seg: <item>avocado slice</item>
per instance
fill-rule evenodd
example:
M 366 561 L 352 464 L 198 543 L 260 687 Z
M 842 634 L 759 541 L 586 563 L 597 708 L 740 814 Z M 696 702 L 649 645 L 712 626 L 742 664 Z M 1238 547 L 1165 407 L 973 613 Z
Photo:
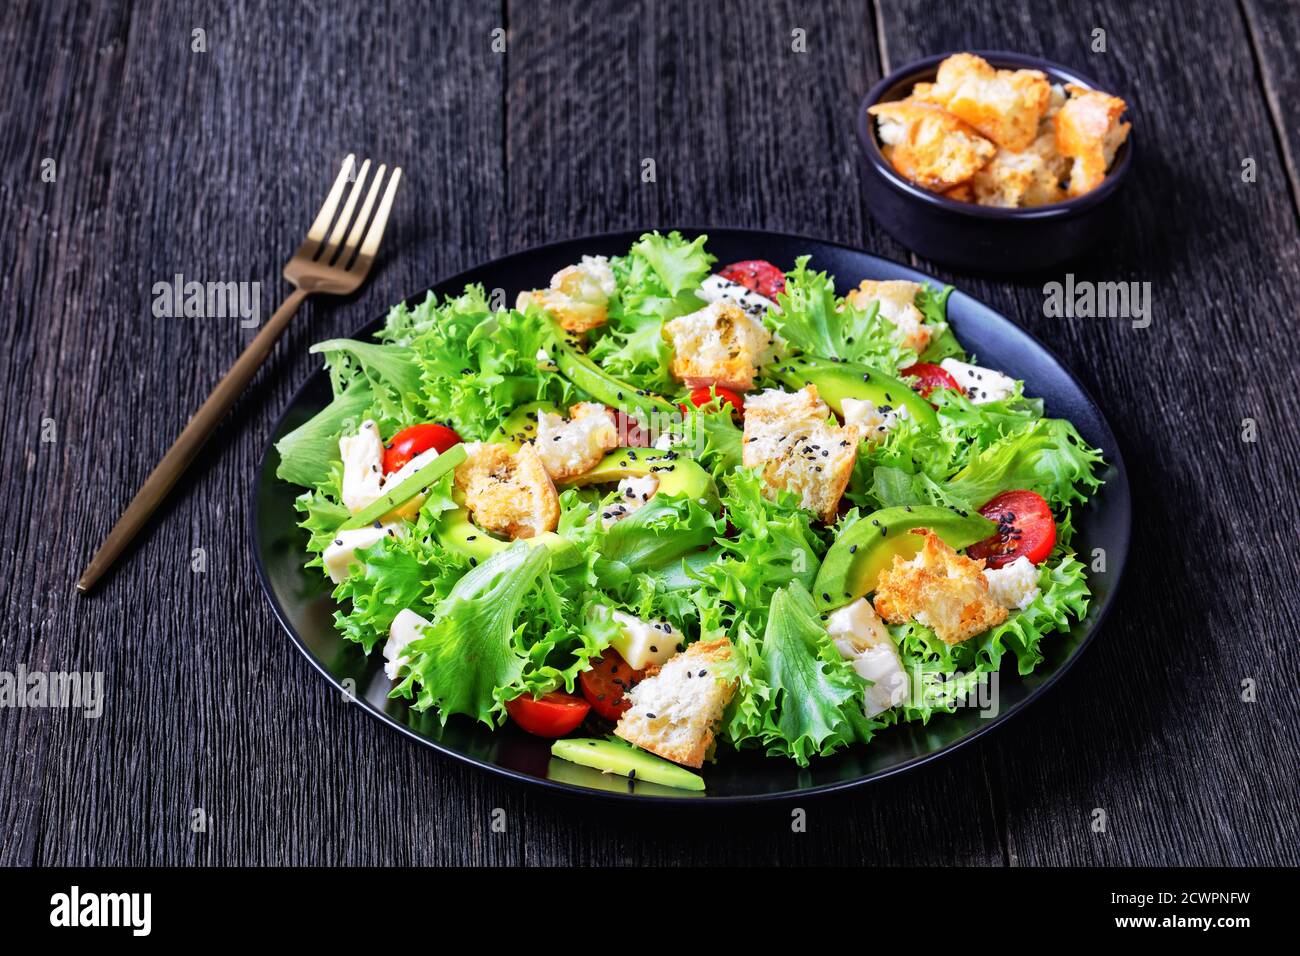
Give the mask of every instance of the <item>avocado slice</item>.
M 341 525 L 339 530 L 348 530 L 371 524 L 424 491 L 436 480 L 465 461 L 467 454 L 463 444 L 457 444 L 438 455 L 435 459 L 403 481 L 395 488 L 382 494 L 380 498 L 355 514 Z
M 494 429 L 487 440 L 491 443 L 504 444 L 517 451 L 527 441 L 535 439 L 538 427 L 538 417 L 543 412 L 559 414 L 559 410 L 553 403 L 546 401 L 535 401 L 517 407 Z
M 434 535 L 444 547 L 480 562 L 510 547 L 515 541 L 496 537 L 472 523 L 468 509 L 463 506 L 441 513 Z M 544 545 L 552 551 L 552 570 L 562 570 L 572 566 L 581 560 L 581 553 L 571 541 L 553 532 L 546 532 L 535 537 L 522 540 L 531 545 Z
M 777 367 L 768 370 L 777 378 L 791 388 L 801 388 L 809 384 L 815 385 L 821 398 L 839 415 L 843 416 L 842 400 L 846 398 L 872 401 L 876 406 L 887 405 L 906 408 L 913 419 L 925 427 L 938 427 L 938 419 L 931 405 L 903 381 L 857 363 L 839 362 L 808 356 L 796 356 L 785 360 Z
M 895 556 L 907 559 L 919 553 L 923 538 L 910 532 L 922 529 L 930 530 L 955 549 L 961 549 L 990 536 L 996 531 L 996 524 L 976 513 L 963 513 L 936 506 L 913 505 L 884 508 L 864 517 L 839 535 L 823 560 L 814 584 L 813 593 L 819 610 L 828 610 L 842 606 L 874 590 L 881 572 L 891 567 Z
M 695 791 L 705 791 L 705 782 L 700 776 L 648 752 L 619 741 L 584 738 L 558 739 L 552 746 L 552 756 L 607 773 L 612 773 L 680 789 Z
M 659 479 L 657 493 L 668 496 L 681 495 L 697 498 L 711 497 L 714 493 L 712 478 L 699 464 L 676 453 L 647 448 L 620 448 L 611 452 L 591 470 L 564 482 L 567 486 L 580 487 L 593 484 L 616 482 L 625 478 L 643 477 L 652 474 Z
M 555 362 L 561 373 L 581 391 L 587 393 L 595 400 L 615 409 L 623 410 L 632 415 L 643 425 L 648 425 L 653 416 L 680 415 L 679 409 L 669 401 L 645 391 L 640 391 L 603 371 L 585 355 L 561 340 L 555 349 Z

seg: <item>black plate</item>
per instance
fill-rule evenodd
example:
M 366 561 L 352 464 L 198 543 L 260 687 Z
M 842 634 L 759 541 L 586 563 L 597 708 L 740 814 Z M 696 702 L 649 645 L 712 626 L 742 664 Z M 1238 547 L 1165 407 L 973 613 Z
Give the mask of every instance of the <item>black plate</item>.
M 1031 676 L 1020 678 L 1012 663 L 1001 670 L 998 714 L 984 719 L 975 708 L 937 716 L 926 726 L 910 724 L 890 728 L 871 742 L 801 768 L 785 759 L 723 749 L 716 764 L 704 768 L 708 790 L 696 795 L 601 773 L 550 758 L 548 742 L 528 735 L 509 724 L 495 732 L 457 716 L 442 728 L 431 712 L 421 715 L 409 710 L 404 701 L 391 701 L 378 652 L 368 659 L 334 630 L 331 618 L 336 607 L 322 574 L 304 570 L 306 533 L 297 528 L 293 500 L 302 490 L 274 478 L 279 459 L 273 444 L 322 408 L 331 398 L 326 374 L 318 371 L 303 385 L 275 426 L 252 491 L 249 528 L 260 578 L 277 616 L 294 642 L 339 693 L 351 693 L 362 708 L 407 736 L 442 753 L 517 780 L 588 795 L 663 801 L 745 802 L 825 792 L 857 785 L 914 767 L 969 742 L 1020 711 L 1064 674 L 1099 628 L 1121 582 L 1130 536 L 1130 495 L 1125 469 L 1114 435 L 1091 397 L 1045 346 L 990 308 L 957 290 L 948 300 L 949 318 L 960 341 L 979 361 L 1027 381 L 1026 392 L 1044 398 L 1048 415 L 1070 419 L 1088 442 L 1102 450 L 1108 465 L 1102 490 L 1076 514 L 1078 553 L 1089 562 L 1095 548 L 1105 549 L 1107 571 L 1090 575 L 1093 597 L 1087 617 L 1069 632 L 1051 635 L 1043 642 L 1046 659 Z M 815 267 L 836 275 L 841 295 L 864 278 L 926 280 L 926 275 L 842 245 L 795 236 L 733 229 L 711 229 L 708 248 L 720 263 L 761 257 L 789 270 L 797 255 L 810 254 Z M 507 256 L 443 281 L 432 288 L 440 294 L 457 293 L 469 282 L 504 289 L 510 303 L 519 290 L 545 286 L 554 272 L 585 254 L 623 255 L 640 234 L 625 232 L 562 242 Z M 357 338 L 369 337 L 383 322 L 379 318 L 356 333 Z M 689 236 L 706 230 L 681 230 Z

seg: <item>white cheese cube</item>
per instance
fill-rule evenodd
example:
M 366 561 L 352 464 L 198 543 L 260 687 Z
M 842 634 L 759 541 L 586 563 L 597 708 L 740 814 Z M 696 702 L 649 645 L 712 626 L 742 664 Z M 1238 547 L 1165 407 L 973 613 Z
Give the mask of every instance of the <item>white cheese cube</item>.
M 737 305 L 751 317 L 761 322 L 768 310 L 777 308 L 773 301 L 739 283 L 727 279 L 720 275 L 714 274 L 705 279 L 696 293 L 697 297 L 708 303 L 724 300 L 732 302 Z
M 1015 392 L 1015 380 L 1001 372 L 950 358 L 944 358 L 940 364 L 958 383 L 972 403 L 981 404 L 1003 400 L 1010 397 Z
M 907 415 L 907 408 L 900 406 L 883 405 L 877 406 L 870 400 L 861 400 L 846 398 L 841 401 L 845 425 L 857 425 L 861 427 L 864 438 L 868 441 L 879 441 Z
M 617 499 L 602 509 L 601 516 L 603 525 L 607 528 L 643 507 L 657 492 L 659 481 L 656 475 L 647 475 L 642 477 L 621 479 L 617 487 Z
M 826 628 L 841 656 L 851 662 L 856 673 L 865 680 L 871 681 L 864 694 L 864 715 L 873 717 L 890 708 L 906 702 L 908 695 L 908 678 L 892 638 L 869 601 L 860 598 L 831 613 L 826 622 Z
M 322 559 L 328 574 L 332 581 L 336 584 L 346 580 L 351 566 L 355 559 L 355 551 L 369 547 L 388 534 L 395 536 L 403 532 L 399 524 L 386 524 L 378 527 L 370 526 L 337 532 L 335 537 L 323 552 Z
M 661 665 L 674 655 L 681 636 L 668 621 L 647 621 L 615 609 L 611 615 L 620 628 L 620 633 L 612 642 L 612 646 L 634 670 L 640 670 L 653 664 Z
M 381 490 L 385 492 L 397 487 L 407 478 L 414 474 L 437 458 L 439 453 L 436 448 L 430 448 L 414 457 L 399 469 L 387 477 L 382 484 Z
M 1001 568 L 985 570 L 983 574 L 988 583 L 992 599 L 1003 607 L 1012 610 L 1023 610 L 1039 596 L 1041 590 L 1038 584 L 1039 570 L 1028 558 L 1023 555 Z
M 409 658 L 402 653 L 406 647 L 415 640 L 423 636 L 423 629 L 429 626 L 431 622 L 409 609 L 403 609 L 394 619 L 390 628 L 389 637 L 382 652 L 386 662 L 384 668 L 386 676 L 391 680 L 396 680 L 401 666 L 409 662 Z
M 383 449 L 377 425 L 373 420 L 365 420 L 356 435 L 341 437 L 339 443 L 343 467 L 341 495 L 344 504 L 350 512 L 355 513 L 362 510 L 380 497 L 383 483 Z

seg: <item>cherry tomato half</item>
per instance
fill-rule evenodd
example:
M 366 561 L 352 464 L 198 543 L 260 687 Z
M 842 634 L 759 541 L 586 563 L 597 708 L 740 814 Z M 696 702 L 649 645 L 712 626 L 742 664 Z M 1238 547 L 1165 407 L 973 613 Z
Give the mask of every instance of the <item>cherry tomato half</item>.
M 397 471 L 415 457 L 431 448 L 436 448 L 440 455 L 451 447 L 461 442 L 461 437 L 453 430 L 437 423 L 424 423 L 410 426 L 400 431 L 385 445 L 384 460 L 384 473 L 389 474 Z
M 1039 495 L 1029 490 L 1014 490 L 999 494 L 979 509 L 981 514 L 998 524 L 997 532 L 992 536 L 969 547 L 966 554 L 973 559 L 985 559 L 987 568 L 1001 568 L 1023 555 L 1036 565 L 1046 559 L 1051 552 L 1056 540 L 1056 528 L 1048 503 Z
M 631 705 L 624 693 L 643 678 L 644 671 L 634 671 L 613 648 L 607 648 L 589 670 L 581 672 L 578 679 L 582 693 L 591 706 L 600 716 L 615 722 Z
M 721 269 L 718 274 L 724 278 L 737 283 L 769 299 L 775 300 L 776 296 L 785 290 L 785 274 L 778 268 L 766 260 L 746 260 L 730 264 Z
M 619 435 L 619 442 L 621 446 L 638 448 L 643 447 L 651 447 L 649 433 L 640 425 L 638 421 L 620 410 L 610 408 L 610 411 L 614 417 L 615 424 Z
M 961 393 L 962 389 L 956 379 L 939 365 L 928 363 L 916 363 L 898 371 L 901 377 L 916 379 L 912 384 L 913 389 L 923 397 L 928 398 L 935 389 L 950 389 Z
M 690 403 L 698 408 L 706 405 L 714 398 L 714 392 L 724 405 L 729 404 L 737 415 L 743 418 L 744 410 L 744 400 L 742 396 L 730 389 L 718 386 L 702 386 L 694 389 L 689 396 Z M 683 412 L 687 410 L 685 405 L 681 405 Z
M 536 699 L 527 693 L 506 702 L 505 706 L 508 714 L 520 727 L 529 733 L 543 737 L 559 737 L 571 732 L 581 724 L 592 706 L 578 696 L 559 691 L 551 691 Z

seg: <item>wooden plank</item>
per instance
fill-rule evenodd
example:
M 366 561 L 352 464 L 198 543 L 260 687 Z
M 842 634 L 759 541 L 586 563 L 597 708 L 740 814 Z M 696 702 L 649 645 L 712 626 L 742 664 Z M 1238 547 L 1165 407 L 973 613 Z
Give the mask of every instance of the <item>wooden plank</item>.
M 749 3 L 742 17 L 711 4 L 659 3 L 597 5 L 576 2 L 556 5 L 511 4 L 508 121 L 511 246 L 596 232 L 677 223 L 762 227 L 861 243 L 898 255 L 899 250 L 866 215 L 858 187 L 854 109 L 878 74 L 871 13 L 861 2 L 821 4 Z M 806 802 L 808 832 L 791 832 L 791 806 L 727 812 L 725 840 L 719 839 L 717 814 L 654 813 L 529 794 L 526 858 L 529 863 L 798 863 L 1002 862 L 1002 852 L 981 755 L 968 750 L 934 767 L 844 798 Z M 655 160 L 656 182 L 641 182 L 641 160 Z M 794 30 L 804 30 L 808 53 L 793 52 Z M 952 806 L 962 805 L 962 827 L 952 828 Z
M 1287 185 L 1293 206 L 1300 216 L 1300 125 L 1296 121 L 1293 104 L 1300 93 L 1300 67 L 1294 54 L 1300 47 L 1300 10 L 1292 0 L 1241 0 L 1241 7 L 1269 110 L 1273 133 L 1278 142 L 1287 178 Z M 1281 192 L 1282 184 L 1270 184 L 1275 191 Z
M 1300 470 L 1300 433 L 1285 401 L 1300 385 L 1294 363 L 1267 360 L 1297 345 L 1292 305 L 1300 294 L 1300 246 L 1291 204 L 1277 200 L 1286 172 L 1269 136 L 1268 106 L 1255 78 L 1246 26 L 1232 5 L 1095 3 L 1066 14 L 1060 6 L 1004 0 L 944 5 L 916 0 L 880 0 L 889 51 L 896 66 L 927 54 L 973 48 L 1021 50 L 1077 67 L 1129 101 L 1140 157 L 1125 193 L 1123 222 L 1110 242 L 1085 259 L 1048 275 L 1018 281 L 982 280 L 935 271 L 994 305 L 1050 344 L 1101 402 L 1126 453 L 1135 496 L 1134 548 L 1127 582 L 1105 631 L 1074 673 L 1026 718 L 1009 727 L 990 744 L 1008 827 L 1007 857 L 1019 864 L 1293 864 L 1298 860 L 1294 820 L 1300 804 L 1289 767 L 1297 746 L 1294 640 L 1298 625 L 1295 479 Z M 1043 284 L 1069 271 L 1080 281 L 1150 281 L 1154 315 L 1150 328 L 1136 329 L 1124 319 L 1063 320 L 1044 317 Z M 1257 183 L 1241 182 L 1241 158 L 1249 153 L 1259 161 Z M 1094 27 L 1107 31 L 1107 53 L 1089 52 Z M 1257 421 L 1259 442 L 1241 440 L 1246 418 Z M 1241 684 L 1253 679 L 1258 701 L 1243 703 Z M 1098 807 L 1108 814 L 1105 834 L 1091 830 Z
M 317 362 L 306 353 L 309 342 L 347 333 L 437 277 L 494 254 L 503 234 L 502 59 L 489 49 L 497 13 L 467 4 L 434 17 L 407 4 L 383 3 L 357 8 L 320 4 L 310 17 L 265 4 L 196 15 L 160 0 L 134 9 L 129 36 L 99 55 L 121 17 L 83 36 L 72 12 L 50 27 L 58 49 L 81 49 L 112 82 L 86 86 L 78 62 L 33 62 L 19 73 L 56 73 L 48 97 L 82 133 L 63 144 L 71 195 L 32 221 L 27 261 L 7 297 L 19 379 L 62 426 L 58 457 L 37 456 L 17 551 L 35 580 L 12 584 L 7 606 L 34 605 L 41 630 L 33 658 L 103 669 L 108 703 L 99 721 L 55 721 L 44 761 L 38 859 L 46 864 L 503 863 L 520 859 L 517 832 L 494 838 L 489 829 L 492 808 L 519 815 L 517 792 L 409 743 L 337 700 L 277 627 L 258 585 L 245 534 L 245 496 L 270 424 Z M 71 586 L 89 551 L 251 333 L 232 319 L 155 319 L 150 289 L 177 273 L 204 281 L 261 281 L 264 319 L 287 290 L 278 272 L 308 226 L 345 152 L 403 165 L 406 176 L 377 276 L 350 301 L 311 303 L 126 565 L 89 599 L 75 597 Z M 23 333 L 38 338 L 38 366 L 22 374 Z M 190 831 L 196 807 L 210 817 L 206 834 Z M 194 548 L 207 552 L 206 574 L 190 569 Z M 191 49 L 195 28 L 206 29 L 206 53 Z M 57 101 L 63 87 L 95 101 Z M 6 450 L 6 473 L 25 467 Z M 94 243 L 73 240 L 92 226 Z M 98 147 L 99 123 L 112 138 Z
M 0 635 L 0 671 L 49 671 L 76 665 L 69 629 L 53 625 L 60 608 L 72 601 L 72 578 L 57 579 L 49 571 L 83 531 L 80 507 L 67 507 L 76 497 L 76 471 L 84 465 L 85 429 L 66 403 L 81 390 L 77 377 L 64 367 L 62 352 L 79 326 L 90 343 L 107 286 L 104 270 L 78 268 L 78 263 L 106 241 L 105 204 L 112 173 L 114 106 L 122 83 L 124 39 L 130 17 L 126 4 L 112 3 L 77 12 L 45 4 L 8 4 L 0 15 L 0 30 L 8 54 L 1 74 L 8 109 L 0 133 L 0 160 L 9 172 L 1 189 L 7 224 L 0 232 L 0 256 L 7 265 L 0 277 L 0 309 L 4 310 L 1 390 L 10 439 L 0 443 L 0 469 L 9 501 L 3 550 L 10 573 L 0 575 L 0 603 L 8 624 Z M 51 738 L 67 732 L 64 713 L 2 708 L 0 717 L 0 864 L 30 863 L 38 858 L 41 839 L 43 782 L 51 762 Z

